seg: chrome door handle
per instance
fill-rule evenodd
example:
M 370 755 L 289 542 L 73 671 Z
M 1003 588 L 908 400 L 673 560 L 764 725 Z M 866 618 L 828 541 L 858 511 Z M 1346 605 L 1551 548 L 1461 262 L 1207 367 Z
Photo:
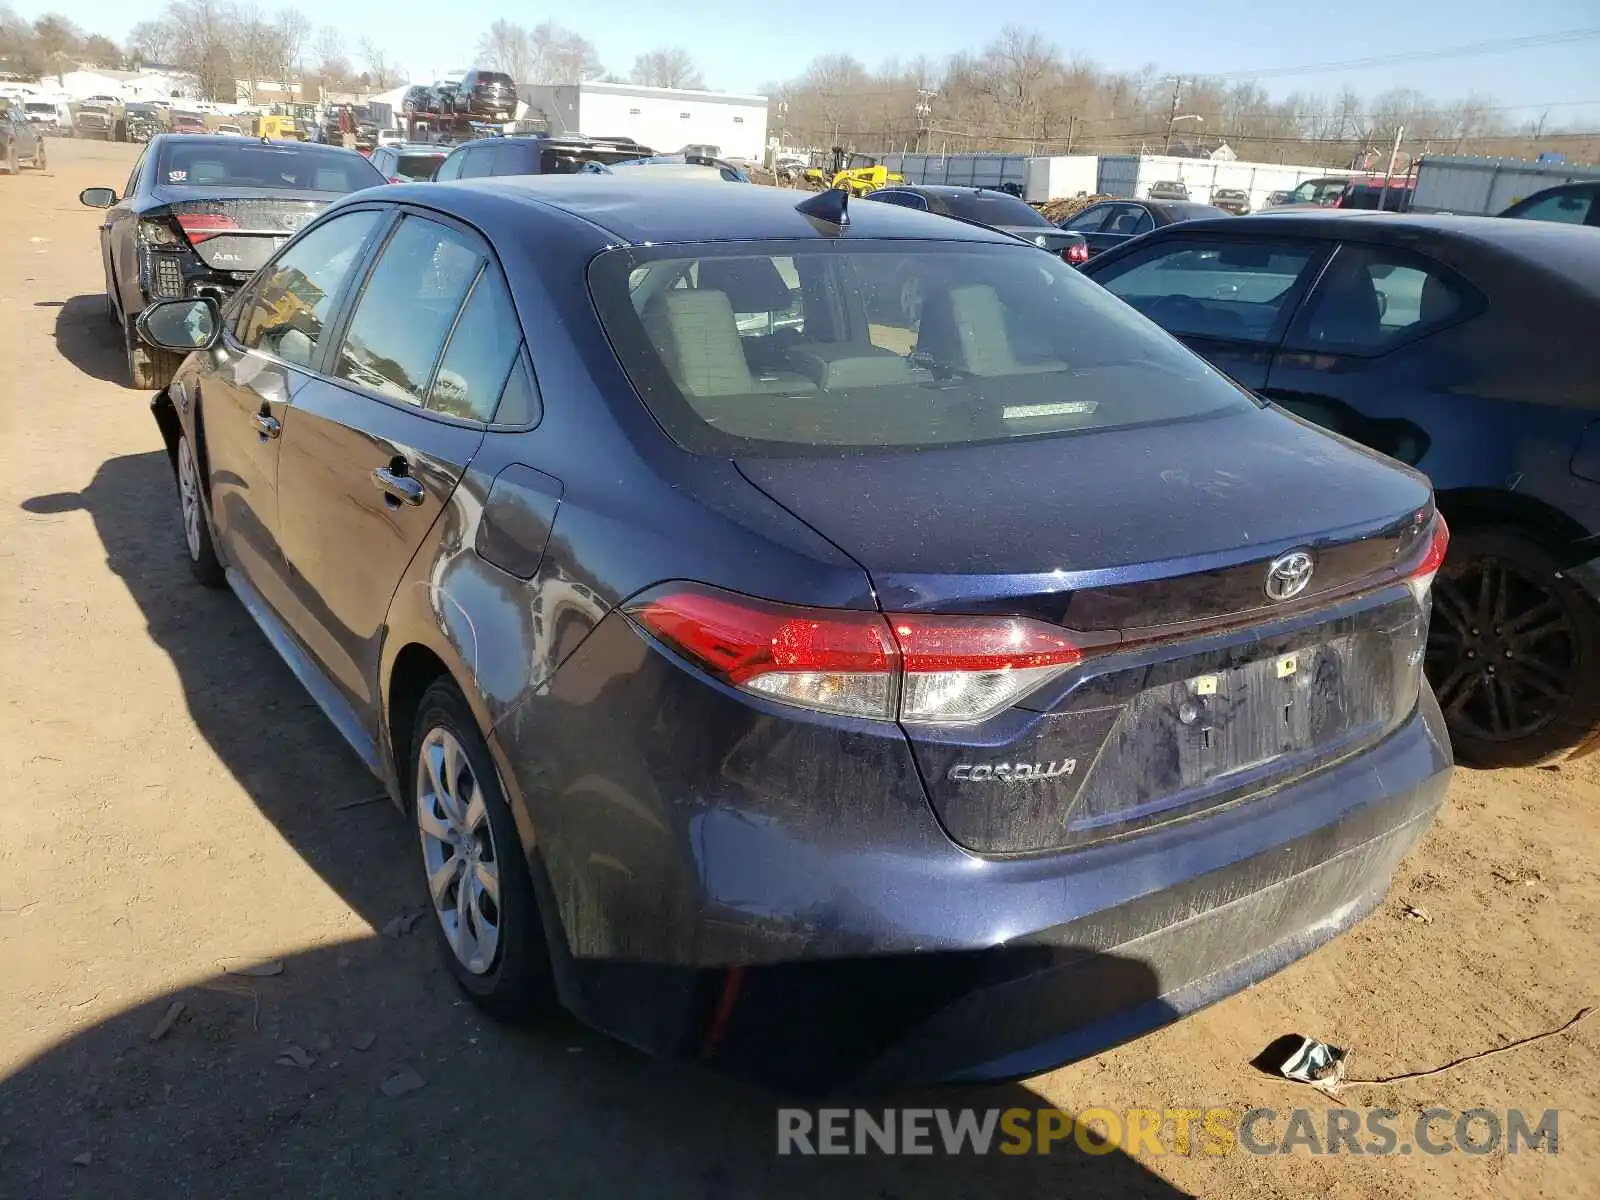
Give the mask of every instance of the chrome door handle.
M 266 413 L 259 413 L 254 416 L 254 421 L 261 438 L 275 438 L 280 435 L 282 426 L 277 419 Z
M 408 504 L 417 505 L 422 503 L 424 496 L 424 487 L 418 480 L 407 474 L 399 473 L 389 467 L 380 467 L 373 472 L 374 484 L 390 497 Z

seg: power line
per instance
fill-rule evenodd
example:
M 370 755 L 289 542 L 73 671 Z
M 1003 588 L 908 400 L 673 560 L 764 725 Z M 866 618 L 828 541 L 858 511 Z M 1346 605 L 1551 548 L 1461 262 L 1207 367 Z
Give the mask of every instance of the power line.
M 1516 51 L 1577 42 L 1600 38 L 1600 27 L 1547 33 L 1426 50 L 1413 51 L 1303 65 L 1228 72 L 1198 71 L 1184 73 L 1188 78 L 1262 78 L 1314 73 L 1426 61 L 1437 61 L 1487 54 L 1511 53 Z

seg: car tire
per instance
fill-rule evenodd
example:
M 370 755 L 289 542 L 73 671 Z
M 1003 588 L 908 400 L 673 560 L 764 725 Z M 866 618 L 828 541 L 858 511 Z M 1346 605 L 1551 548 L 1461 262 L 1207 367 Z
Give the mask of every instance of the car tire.
M 559 1008 L 542 918 L 516 826 L 487 747 L 468 704 L 452 680 L 441 677 L 423 694 L 413 726 L 406 786 L 410 811 L 416 824 L 427 907 L 444 963 L 463 991 L 482 1009 L 500 1019 L 524 1024 L 549 1017 Z
M 1457 531 L 1435 583 L 1427 669 L 1443 709 L 1458 762 L 1477 768 L 1540 766 L 1563 759 L 1600 733 L 1600 602 L 1563 573 L 1561 560 L 1528 529 L 1509 526 L 1477 526 Z
M 123 326 L 128 371 L 131 387 L 138 390 L 158 391 L 169 384 L 186 356 L 147 345 L 138 335 L 135 319 L 128 319 Z
M 221 588 L 227 585 L 225 572 L 216 554 L 203 498 L 202 477 L 187 434 L 180 434 L 174 453 L 174 468 L 179 504 L 179 513 L 189 559 L 191 573 L 201 585 L 211 588 Z
M 30 165 L 35 169 L 42 171 L 47 170 L 47 155 L 44 140 L 41 136 L 39 140 L 36 153 Z
M 14 175 L 18 173 L 19 167 L 14 142 L 8 146 L 4 158 L 0 160 L 0 173 Z

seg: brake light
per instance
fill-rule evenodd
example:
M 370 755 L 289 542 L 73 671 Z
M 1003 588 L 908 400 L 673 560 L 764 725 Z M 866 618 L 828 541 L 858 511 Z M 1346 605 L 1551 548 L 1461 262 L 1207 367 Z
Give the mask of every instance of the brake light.
M 183 213 L 176 217 L 177 223 L 190 243 L 195 245 L 221 234 L 237 230 L 238 226 L 231 218 L 221 213 Z
M 1077 265 L 1087 262 L 1089 257 L 1088 248 L 1086 242 L 1079 242 L 1067 247 L 1063 256 L 1065 261 L 1073 265 Z
M 814 710 L 875 719 L 944 724 L 967 724 L 987 719 L 1085 657 L 1065 630 L 1026 618 L 946 616 L 812 608 L 778 604 L 693 584 L 671 584 L 651 591 L 627 606 L 627 613 L 649 633 L 729 684 L 767 697 Z
M 1423 556 L 1407 576 L 1407 584 L 1420 604 L 1428 595 L 1433 581 L 1445 558 L 1449 542 L 1449 530 L 1443 515 L 1436 512 L 1431 530 L 1429 544 Z

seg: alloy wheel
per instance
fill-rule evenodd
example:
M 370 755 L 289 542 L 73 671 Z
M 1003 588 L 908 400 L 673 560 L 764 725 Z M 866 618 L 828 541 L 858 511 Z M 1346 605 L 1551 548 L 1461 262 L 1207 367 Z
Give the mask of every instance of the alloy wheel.
M 448 945 L 462 965 L 474 975 L 486 975 L 495 965 L 502 927 L 500 864 L 482 790 L 467 756 L 455 734 L 437 725 L 422 739 L 416 773 L 416 814 L 431 900 Z
M 1474 558 L 1435 580 L 1433 618 L 1428 648 L 1429 674 L 1449 726 L 1482 741 L 1507 742 L 1528 737 L 1549 725 L 1566 708 L 1575 690 L 1574 633 L 1565 605 L 1539 579 L 1504 560 L 1488 556 Z
M 198 476 L 188 438 L 184 437 L 179 440 L 177 455 L 178 480 L 181 512 L 186 542 L 192 560 L 198 560 L 201 553 L 201 522 L 203 515 L 199 495 Z

